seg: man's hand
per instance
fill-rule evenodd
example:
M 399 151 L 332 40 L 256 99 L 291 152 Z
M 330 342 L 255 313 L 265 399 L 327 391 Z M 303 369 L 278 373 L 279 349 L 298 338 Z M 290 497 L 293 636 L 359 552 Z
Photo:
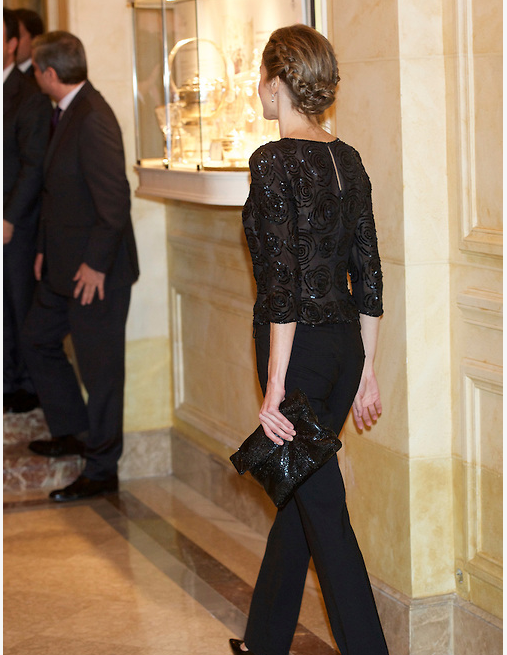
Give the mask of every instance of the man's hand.
M 75 287 L 73 296 L 76 300 L 82 292 L 81 299 L 81 305 L 91 304 L 93 300 L 96 291 L 97 289 L 99 299 L 104 300 L 104 288 L 105 274 L 93 269 L 86 264 L 82 263 L 73 279 L 77 283 Z
M 42 269 L 44 256 L 43 253 L 37 253 L 35 258 L 34 267 L 34 274 L 37 281 L 40 281 L 42 276 Z
M 11 240 L 13 235 L 14 229 L 14 225 L 8 221 L 4 219 L 3 220 L 3 243 L 4 245 L 8 244 Z

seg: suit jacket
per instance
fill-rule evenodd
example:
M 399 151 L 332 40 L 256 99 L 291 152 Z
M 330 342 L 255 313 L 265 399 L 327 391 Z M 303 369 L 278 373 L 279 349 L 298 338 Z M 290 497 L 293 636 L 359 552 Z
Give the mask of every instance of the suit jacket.
M 83 262 L 106 275 L 105 290 L 133 284 L 139 273 L 136 247 L 130 212 L 130 191 L 125 172 L 125 162 L 121 131 L 113 112 L 102 96 L 87 81 L 63 114 L 48 147 L 44 163 L 44 182 L 41 219 L 37 250 L 44 253 L 43 275 L 55 293 L 71 296 L 75 287 L 74 276 Z
M 22 233 L 27 238 L 35 239 L 40 208 L 40 197 L 43 180 L 43 161 L 49 135 L 52 107 L 48 97 L 42 94 L 37 86 L 15 67 L 3 85 L 3 199 L 4 219 L 15 225 L 15 232 Z

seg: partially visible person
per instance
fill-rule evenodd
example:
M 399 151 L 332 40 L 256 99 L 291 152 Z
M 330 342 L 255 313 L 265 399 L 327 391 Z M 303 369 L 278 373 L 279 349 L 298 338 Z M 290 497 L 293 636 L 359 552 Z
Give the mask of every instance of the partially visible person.
M 374 364 L 382 302 L 382 277 L 371 200 L 371 185 L 357 151 L 322 128 L 319 118 L 334 101 L 339 76 L 336 58 L 330 43 L 315 30 L 302 24 L 275 30 L 263 51 L 259 92 L 265 119 L 278 120 L 281 139 L 260 147 L 250 158 L 251 188 L 242 215 L 258 291 L 253 316 L 258 376 L 265 398 L 258 414 L 266 436 L 277 444 L 299 439 L 292 425 L 278 409 L 284 397 L 299 387 L 305 393 L 321 422 L 339 433 L 351 408 L 359 429 L 373 424 L 382 411 Z M 290 501 L 277 512 L 253 594 L 244 640 L 231 639 L 229 644 L 235 654 L 288 655 L 297 624 L 310 556 L 314 562 L 333 634 L 341 655 L 387 655 L 388 651 L 362 555 L 349 520 L 344 485 L 337 458 L 333 457 L 299 487 Z
M 132 287 L 139 274 L 136 247 L 130 212 L 130 190 L 126 175 L 121 130 L 111 108 L 88 80 L 85 51 L 80 40 L 69 32 L 57 31 L 37 37 L 33 44 L 35 77 L 38 84 L 56 103 L 53 132 L 44 162 L 44 187 L 39 235 L 34 271 L 40 283 L 23 329 L 23 350 L 52 438 L 30 442 L 29 448 L 39 455 L 54 457 L 70 454 L 82 454 L 86 461 L 82 474 L 71 484 L 50 494 L 53 501 L 64 502 L 114 492 L 118 489 L 117 465 L 122 452 L 125 361 L 125 329 Z M 64 352 L 63 340 L 70 333 L 81 378 L 88 395 L 86 404 L 75 373 Z
M 42 19 L 35 11 L 24 8 L 14 10 L 19 22 L 19 33 L 20 31 L 19 43 L 16 58 L 16 63 L 18 67 L 23 73 L 29 77 L 34 78 L 34 70 L 32 60 L 32 40 L 44 32 L 44 27 Z
M 27 412 L 38 406 L 39 402 L 20 349 L 20 335 L 22 326 L 32 301 L 35 285 L 33 266 L 43 178 L 43 161 L 48 140 L 52 108 L 49 99 L 19 71 L 14 63 L 19 42 L 18 20 L 14 11 L 3 8 L 3 245 L 3 400 L 4 412 Z

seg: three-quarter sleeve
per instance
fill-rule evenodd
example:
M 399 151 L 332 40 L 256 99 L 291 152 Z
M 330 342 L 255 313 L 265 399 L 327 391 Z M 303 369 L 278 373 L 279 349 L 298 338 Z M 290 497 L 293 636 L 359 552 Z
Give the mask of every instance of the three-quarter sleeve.
M 359 177 L 362 186 L 360 214 L 357 221 L 352 242 L 348 266 L 354 301 L 360 313 L 372 316 L 381 316 L 383 312 L 382 299 L 383 284 L 380 258 L 378 249 L 377 236 L 372 208 L 371 189 L 371 184 L 357 152 L 356 154 L 361 173 Z
M 298 260 L 297 217 L 293 201 L 291 197 L 285 171 L 277 150 L 270 148 L 268 144 L 255 152 L 250 159 L 251 182 L 250 193 L 243 212 L 245 232 L 252 257 L 254 275 L 257 285 L 257 300 L 254 312 L 259 322 L 287 323 L 298 320 L 301 291 L 301 277 Z

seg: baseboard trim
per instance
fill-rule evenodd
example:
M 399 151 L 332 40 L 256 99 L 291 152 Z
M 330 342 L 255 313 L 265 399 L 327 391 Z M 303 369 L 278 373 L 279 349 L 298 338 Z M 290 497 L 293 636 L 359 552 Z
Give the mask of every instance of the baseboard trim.
M 169 475 L 172 474 L 172 457 L 170 428 L 135 432 L 128 432 L 124 434 L 124 444 L 123 453 L 119 463 L 119 476 L 120 480 Z

